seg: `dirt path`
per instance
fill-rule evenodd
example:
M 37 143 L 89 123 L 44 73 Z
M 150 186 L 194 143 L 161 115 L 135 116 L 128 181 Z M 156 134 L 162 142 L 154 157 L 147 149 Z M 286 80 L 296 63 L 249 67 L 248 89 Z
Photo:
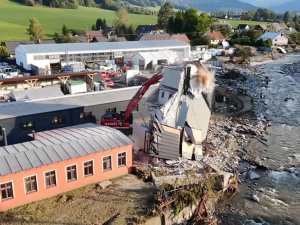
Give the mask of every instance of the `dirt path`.
M 128 175 L 113 182 L 112 186 L 102 190 L 95 185 L 91 185 L 60 195 L 19 207 L 0 214 L 0 224 L 5 225 L 12 224 L 16 225 L 27 224 L 51 225 L 55 224 L 74 225 L 101 225 L 117 214 L 121 215 L 111 224 L 116 225 L 122 225 L 133 224 L 139 216 L 144 216 L 151 207 L 153 203 L 153 197 L 156 192 L 155 187 L 150 183 L 145 183 L 138 179 L 133 175 Z

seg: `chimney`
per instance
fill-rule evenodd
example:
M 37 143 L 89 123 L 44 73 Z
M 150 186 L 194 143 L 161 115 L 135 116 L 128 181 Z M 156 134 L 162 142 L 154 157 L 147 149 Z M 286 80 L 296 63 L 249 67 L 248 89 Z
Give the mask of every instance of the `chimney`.
M 6 129 L 4 128 L 2 128 L 2 134 L 4 142 L 4 146 L 5 146 L 9 145 L 7 144 L 7 140 Z
M 89 44 L 91 40 L 90 38 L 90 35 L 87 35 L 87 40 Z

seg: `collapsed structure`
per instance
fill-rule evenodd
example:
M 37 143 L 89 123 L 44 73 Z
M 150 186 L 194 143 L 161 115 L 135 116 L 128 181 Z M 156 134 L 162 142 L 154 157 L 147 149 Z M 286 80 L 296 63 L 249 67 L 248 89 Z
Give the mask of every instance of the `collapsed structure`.
M 206 136 L 208 128 L 211 113 L 209 104 L 212 97 L 214 85 L 214 75 L 207 70 L 201 63 L 191 63 L 183 66 L 164 67 L 162 72 L 164 77 L 157 89 L 151 94 L 145 102 L 148 107 L 151 115 L 150 123 L 147 127 L 143 127 L 133 124 L 133 138 L 136 144 L 140 149 L 144 149 L 151 156 L 163 159 L 179 159 L 179 157 L 190 159 L 194 157 L 198 159 L 202 157 L 202 143 Z

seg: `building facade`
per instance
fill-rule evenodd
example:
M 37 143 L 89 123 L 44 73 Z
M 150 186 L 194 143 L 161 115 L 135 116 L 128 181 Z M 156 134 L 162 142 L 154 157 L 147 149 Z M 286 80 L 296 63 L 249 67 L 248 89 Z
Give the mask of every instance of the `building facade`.
M 93 124 L 85 124 L 87 125 L 55 130 L 49 135 L 47 132 L 41 134 L 37 133 L 37 137 L 34 141 L 22 143 L 17 146 L 8 146 L 0 148 L 0 160 L 1 164 L 0 173 L 0 211 L 6 210 L 21 205 L 69 191 L 83 186 L 129 173 L 132 168 L 132 141 L 119 131 L 100 126 Z
M 24 68 L 24 69 L 31 70 L 33 65 L 40 68 L 44 68 L 48 66 L 60 64 L 64 65 L 68 62 L 70 63 L 92 61 L 93 60 L 113 60 L 118 59 L 119 62 L 128 62 L 136 53 L 143 52 L 155 52 L 172 50 L 182 57 L 189 57 L 190 53 L 190 47 L 189 45 L 178 40 L 154 40 L 152 41 L 143 41 L 121 42 L 95 43 L 71 43 L 50 45 L 52 44 L 44 45 L 42 44 L 38 45 L 20 45 L 15 49 L 16 55 L 16 63 Z
M 93 123 L 100 124 L 102 115 L 109 111 L 114 112 L 118 112 L 125 110 L 132 96 L 139 90 L 140 86 L 125 88 L 107 91 L 73 95 L 68 95 L 60 97 L 26 101 L 5 103 L 0 104 L 0 127 L 6 129 L 7 141 L 9 145 L 15 144 L 28 141 L 28 134 L 31 134 L 33 131 L 38 132 L 87 123 Z M 144 104 L 146 98 L 158 85 L 152 85 L 143 97 L 138 106 L 133 112 L 133 117 L 134 121 L 140 123 L 149 117 L 149 113 L 147 108 Z M 0 138 L 0 146 L 4 146 L 4 140 L 3 135 Z

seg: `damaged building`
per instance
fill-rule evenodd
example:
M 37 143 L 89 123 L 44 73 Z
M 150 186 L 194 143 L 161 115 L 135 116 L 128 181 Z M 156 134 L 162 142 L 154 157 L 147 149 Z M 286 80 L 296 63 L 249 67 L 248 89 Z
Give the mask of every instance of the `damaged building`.
M 144 127 L 137 124 L 133 125 L 133 138 L 136 144 L 140 149 L 144 149 L 150 156 L 163 159 L 169 159 L 176 160 L 180 157 L 188 159 L 202 159 L 202 143 L 205 139 L 207 134 L 211 113 L 209 101 L 214 87 L 214 76 L 205 67 L 199 64 L 188 64 L 188 66 L 176 66 L 164 67 L 162 71 L 164 77 L 157 89 L 150 94 L 146 101 L 148 107 L 151 115 L 151 119 L 150 124 Z

